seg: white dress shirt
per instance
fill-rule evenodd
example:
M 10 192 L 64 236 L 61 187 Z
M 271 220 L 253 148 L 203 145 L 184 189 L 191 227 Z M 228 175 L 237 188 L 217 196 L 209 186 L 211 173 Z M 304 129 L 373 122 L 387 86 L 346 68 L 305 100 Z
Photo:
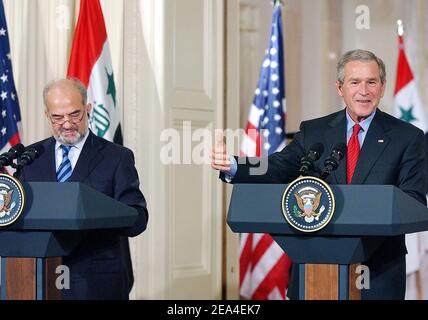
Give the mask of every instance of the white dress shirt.
M 69 152 L 68 157 L 71 163 L 72 168 L 72 172 L 73 171 L 80 155 L 80 154 L 89 134 L 89 130 L 88 128 L 87 132 L 82 140 L 76 144 L 72 146 L 71 147 Z M 63 153 L 61 147 L 60 149 L 61 143 L 57 142 L 56 140 L 55 148 L 56 170 L 57 172 L 63 158 Z

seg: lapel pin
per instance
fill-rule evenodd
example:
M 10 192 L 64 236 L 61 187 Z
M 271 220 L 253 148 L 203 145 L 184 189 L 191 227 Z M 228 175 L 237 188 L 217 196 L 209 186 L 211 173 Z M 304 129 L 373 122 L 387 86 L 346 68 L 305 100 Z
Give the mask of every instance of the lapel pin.
M 384 143 L 384 140 L 382 139 L 377 141 L 379 142 L 377 143 Z

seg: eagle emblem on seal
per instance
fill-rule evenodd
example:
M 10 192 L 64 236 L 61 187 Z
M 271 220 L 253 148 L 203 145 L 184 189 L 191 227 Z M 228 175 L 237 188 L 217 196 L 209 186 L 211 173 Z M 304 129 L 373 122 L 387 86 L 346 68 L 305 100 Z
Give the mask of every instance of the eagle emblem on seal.
M 13 208 L 15 205 L 15 203 L 13 202 L 11 203 L 13 191 L 12 189 L 10 190 L 0 189 L 0 218 L 4 217 L 5 215 L 9 215 L 9 213 Z
M 281 204 L 284 217 L 290 226 L 295 229 L 302 232 L 313 232 L 321 230 L 328 225 L 333 216 L 335 209 L 335 199 L 334 194 L 329 185 L 318 177 L 304 176 L 298 178 L 290 183 L 286 188 L 283 194 Z
M 318 212 L 317 211 L 322 197 L 322 193 L 316 189 L 312 187 L 305 187 L 296 191 L 294 194 L 297 204 L 294 208 L 294 215 L 298 218 L 303 218 L 307 223 L 311 223 L 315 220 L 318 221 L 320 216 L 325 209 L 322 205 Z

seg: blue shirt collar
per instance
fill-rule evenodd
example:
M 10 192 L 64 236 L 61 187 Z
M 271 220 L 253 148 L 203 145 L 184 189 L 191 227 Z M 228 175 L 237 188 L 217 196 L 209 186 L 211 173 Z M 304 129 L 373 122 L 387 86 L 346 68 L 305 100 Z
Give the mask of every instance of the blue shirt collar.
M 368 129 L 376 113 L 377 109 L 375 109 L 375 111 L 368 117 L 359 123 L 362 129 L 362 131 L 367 132 Z M 347 109 L 346 109 L 347 127 L 347 132 L 352 129 L 355 124 L 354 120 L 352 119 L 348 113 Z

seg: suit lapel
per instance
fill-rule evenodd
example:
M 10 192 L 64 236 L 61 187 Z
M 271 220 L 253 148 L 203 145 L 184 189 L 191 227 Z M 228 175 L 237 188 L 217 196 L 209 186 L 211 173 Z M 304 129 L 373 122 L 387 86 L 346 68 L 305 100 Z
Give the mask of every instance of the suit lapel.
M 72 175 L 68 181 L 74 181 L 76 182 L 85 180 L 96 166 L 103 158 L 102 154 L 99 152 L 103 145 L 100 140 L 91 132 L 90 132 L 81 152 L 75 167 L 73 171 Z
M 379 158 L 383 151 L 390 141 L 390 138 L 386 134 L 384 129 L 382 125 L 382 121 L 383 113 L 379 110 L 377 110 L 375 117 L 370 125 L 367 133 L 362 147 L 360 153 L 352 180 L 352 184 L 363 184 L 369 173 L 371 169 Z
M 45 155 L 44 159 L 38 162 L 44 165 L 40 166 L 40 170 L 47 170 L 41 175 L 45 176 L 47 181 L 56 182 L 56 169 L 55 148 L 56 141 L 52 136 L 47 142 L 44 155 Z
M 329 123 L 330 129 L 327 130 L 325 134 L 325 147 L 326 145 L 325 152 L 327 152 L 327 157 L 331 155 L 329 154 L 335 146 L 339 143 L 346 143 L 346 119 L 345 110 L 340 111 L 337 116 L 337 117 Z M 344 158 L 339 164 L 338 168 L 333 172 L 333 183 L 338 184 L 346 184 L 346 162 Z

